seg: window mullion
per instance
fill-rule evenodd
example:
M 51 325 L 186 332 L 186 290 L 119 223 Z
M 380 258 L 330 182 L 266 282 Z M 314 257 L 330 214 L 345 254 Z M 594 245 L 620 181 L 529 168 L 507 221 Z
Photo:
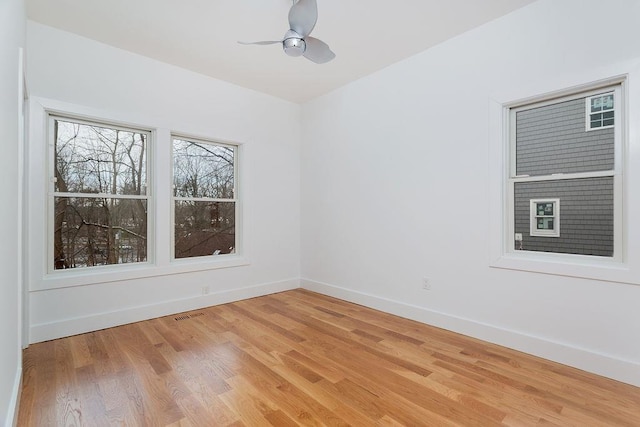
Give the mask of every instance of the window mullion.
M 616 175 L 615 170 L 607 170 L 605 171 L 583 172 L 577 173 L 557 174 L 543 175 L 527 176 L 529 175 L 511 177 L 510 179 L 516 182 L 531 182 L 546 181 L 569 180 L 598 177 L 612 177 Z
M 97 198 L 104 199 L 102 198 L 115 199 L 125 199 L 142 200 L 146 200 L 150 197 L 146 195 L 126 195 L 120 194 L 98 193 L 81 193 L 59 192 L 55 192 L 55 191 L 51 194 L 55 197 L 78 198 Z
M 237 199 L 233 198 L 218 198 L 196 197 L 190 197 L 178 196 L 174 196 L 173 199 L 179 201 L 190 201 L 213 202 L 237 202 Z

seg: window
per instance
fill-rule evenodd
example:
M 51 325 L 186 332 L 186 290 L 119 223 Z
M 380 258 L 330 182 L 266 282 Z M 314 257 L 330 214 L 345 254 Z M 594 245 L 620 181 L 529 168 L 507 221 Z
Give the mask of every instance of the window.
M 237 162 L 237 146 L 189 138 L 173 137 L 173 179 L 174 259 L 209 256 L 218 256 L 235 253 L 237 246 L 236 240 L 237 192 L 236 168 Z
M 614 93 L 607 93 L 586 98 L 586 127 L 587 131 L 605 128 L 614 126 Z
M 621 103 L 614 104 L 614 99 L 620 99 L 622 85 L 618 85 L 581 92 L 558 98 L 535 101 L 509 108 L 510 161 L 508 165 L 507 206 L 509 232 L 511 236 L 509 250 L 606 257 L 621 260 L 621 195 L 622 172 L 620 119 L 614 124 L 614 116 L 621 117 Z M 562 205 L 562 234 L 560 230 L 560 205 Z M 585 121 L 593 128 L 585 130 Z
M 560 237 L 560 224 L 559 220 L 560 210 L 560 203 L 559 199 L 548 200 L 536 199 L 530 201 L 530 236 L 551 237 Z
M 51 241 L 49 259 L 49 270 L 68 269 L 143 262 L 147 262 L 148 205 L 147 156 L 150 133 L 145 131 L 51 115 L 49 119 L 53 150 L 53 160 L 49 198 L 50 202 L 49 237 Z
M 28 194 L 29 246 L 32 250 L 29 266 L 32 290 L 58 289 L 91 284 L 118 282 L 170 274 L 212 270 L 250 265 L 243 255 L 242 200 L 238 198 L 238 166 L 242 153 L 242 144 L 227 144 L 174 135 L 188 135 L 193 129 L 188 128 L 173 132 L 152 118 L 99 110 L 33 96 L 30 100 L 30 143 L 26 146 L 29 175 L 27 184 Z M 176 176 L 171 172 L 176 161 Z

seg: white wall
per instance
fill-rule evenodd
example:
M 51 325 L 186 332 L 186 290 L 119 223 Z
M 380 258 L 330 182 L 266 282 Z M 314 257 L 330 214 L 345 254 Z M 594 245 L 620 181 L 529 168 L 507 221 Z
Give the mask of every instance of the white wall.
M 300 106 L 216 80 L 29 21 L 27 27 L 28 71 L 31 99 L 29 154 L 29 313 L 30 341 L 34 342 L 147 318 L 288 289 L 299 286 L 300 252 L 300 196 L 299 176 Z M 89 270 L 88 275 L 46 277 L 46 231 L 44 226 L 46 145 L 43 133 L 43 107 L 76 111 L 94 117 L 125 122 L 157 129 L 155 150 L 157 266 L 118 275 L 99 275 Z M 174 131 L 242 144 L 241 171 L 241 197 L 244 202 L 244 265 L 210 270 L 190 271 L 207 267 L 171 263 L 169 259 L 170 231 L 169 131 Z M 211 295 L 202 296 L 202 286 L 210 286 Z
M 302 286 L 501 344 L 640 386 L 640 234 L 634 222 L 640 215 L 640 135 L 637 118 L 640 114 L 639 68 L 640 52 L 640 1 L 543 0 L 306 104 L 303 110 L 302 189 Z M 489 166 L 497 163 L 498 177 L 502 167 L 494 146 L 500 146 L 500 130 L 491 129 L 492 105 L 557 90 L 628 72 L 630 97 L 626 212 L 629 267 L 622 280 L 633 284 L 491 268 L 489 242 L 497 240 L 489 213 L 502 212 L 489 204 L 500 204 L 500 189 Z M 422 277 L 429 277 L 433 289 L 422 290 Z
M 0 234 L 2 241 L 0 248 L 0 425 L 12 426 L 18 391 L 21 368 L 21 339 L 20 335 L 21 323 L 21 294 L 22 286 L 20 261 L 21 236 L 20 229 L 20 186 L 22 168 L 19 166 L 23 149 L 21 132 L 19 127 L 22 114 L 20 63 L 20 48 L 24 47 L 25 17 L 24 2 L 20 0 L 9 0 L 0 2 L 0 94 L 0 138 L 2 150 L 0 158 Z

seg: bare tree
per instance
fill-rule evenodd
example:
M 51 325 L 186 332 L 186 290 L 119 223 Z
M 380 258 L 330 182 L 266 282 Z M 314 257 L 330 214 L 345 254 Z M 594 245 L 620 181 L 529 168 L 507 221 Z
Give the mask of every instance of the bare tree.
M 132 131 L 55 119 L 54 126 L 56 181 L 54 247 L 54 268 L 67 268 L 141 261 L 146 260 L 147 248 L 146 230 L 147 224 L 146 196 L 146 134 Z

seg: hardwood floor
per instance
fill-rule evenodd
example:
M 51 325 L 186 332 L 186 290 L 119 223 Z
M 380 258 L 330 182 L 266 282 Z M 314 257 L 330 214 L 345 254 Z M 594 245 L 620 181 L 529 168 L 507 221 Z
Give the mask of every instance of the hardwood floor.
M 116 425 L 139 426 L 294 426 L 298 425 L 409 426 L 492 426 L 496 425 L 601 426 L 640 426 L 640 389 L 491 344 L 303 290 L 296 290 L 32 345 L 24 353 L 23 383 L 18 426 L 99 426 Z

